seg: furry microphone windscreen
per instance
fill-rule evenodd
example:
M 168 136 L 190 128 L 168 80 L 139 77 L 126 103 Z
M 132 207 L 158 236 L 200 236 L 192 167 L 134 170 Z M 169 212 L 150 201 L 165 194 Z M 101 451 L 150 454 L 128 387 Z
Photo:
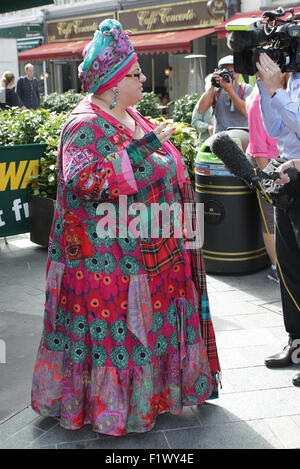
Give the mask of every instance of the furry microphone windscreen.
M 225 131 L 217 133 L 212 139 L 211 149 L 214 154 L 220 159 L 221 159 L 230 172 L 236 176 L 244 179 L 247 183 L 252 184 L 256 181 L 256 178 L 252 164 L 248 160 L 245 154 L 231 137 Z

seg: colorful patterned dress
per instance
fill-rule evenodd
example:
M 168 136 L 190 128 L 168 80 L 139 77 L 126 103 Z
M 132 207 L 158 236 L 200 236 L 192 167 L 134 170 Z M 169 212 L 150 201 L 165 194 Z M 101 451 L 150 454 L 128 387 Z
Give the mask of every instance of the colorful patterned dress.
M 207 399 L 218 395 L 218 376 L 220 370 L 206 291 L 205 274 L 200 250 L 186 250 L 184 238 L 176 236 L 176 216 L 171 216 L 167 227 L 160 222 L 155 228 L 159 234 L 155 238 L 149 228 L 152 218 L 151 206 L 162 203 L 162 218 L 172 203 L 182 204 L 193 197 L 193 191 L 186 176 L 177 150 L 169 142 L 159 149 L 160 143 L 151 130 L 151 125 L 134 110 L 129 108 L 130 114 L 142 127 L 146 135 L 140 140 L 134 140 L 132 132 L 85 98 L 71 115 L 63 129 L 59 148 L 57 205 L 50 237 L 47 273 L 44 330 L 35 365 L 32 392 L 32 408 L 43 415 L 59 417 L 62 428 L 76 430 L 89 423 L 96 432 L 118 436 L 131 432 L 144 432 L 152 429 L 157 415 L 168 411 L 174 414 L 181 413 L 183 406 L 200 405 Z M 141 237 L 132 235 L 140 231 Z

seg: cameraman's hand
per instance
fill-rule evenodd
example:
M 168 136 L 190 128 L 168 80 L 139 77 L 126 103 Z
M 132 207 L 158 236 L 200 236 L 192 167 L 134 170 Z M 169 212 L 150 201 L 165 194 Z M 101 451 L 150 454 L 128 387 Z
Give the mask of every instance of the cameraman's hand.
M 290 168 L 294 167 L 294 164 L 292 160 L 288 161 L 287 161 L 281 165 L 280 165 L 276 171 L 279 175 L 279 178 L 274 181 L 276 184 L 281 185 L 286 184 L 290 182 L 290 178 L 289 177 L 285 171 Z
M 279 178 L 274 181 L 275 183 L 280 185 L 285 184 L 290 182 L 290 178 L 286 171 L 293 167 L 293 171 L 297 171 L 300 172 L 300 159 L 294 159 L 285 162 L 277 168 L 276 172 L 278 172 Z M 295 174 L 291 173 L 290 174 L 290 175 L 293 179 L 295 176 Z
M 274 93 L 278 88 L 281 88 L 281 71 L 278 65 L 266 54 L 262 53 L 259 58 L 259 60 L 256 64 L 258 71 L 258 76 L 264 83 L 266 90 L 271 97 Z

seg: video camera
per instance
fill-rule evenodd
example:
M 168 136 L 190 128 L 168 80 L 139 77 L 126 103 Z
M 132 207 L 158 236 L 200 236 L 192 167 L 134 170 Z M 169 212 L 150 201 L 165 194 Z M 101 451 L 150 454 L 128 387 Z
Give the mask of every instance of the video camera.
M 240 18 L 227 23 L 226 30 L 232 32 L 228 38 L 228 46 L 233 52 L 235 72 L 248 75 L 254 75 L 257 71 L 256 64 L 259 60 L 260 53 L 265 53 L 275 62 L 280 66 L 282 72 L 300 72 L 300 13 L 294 15 L 294 8 L 285 9 L 281 7 L 274 11 L 265 11 L 261 17 L 245 18 Z
M 234 75 L 233 72 L 225 68 L 226 69 L 215 69 L 215 72 L 219 74 L 219 75 L 225 82 L 230 83 L 230 79 L 232 80 L 234 79 Z M 215 77 L 212 77 L 211 80 L 212 85 L 217 88 L 220 88 L 221 86 L 215 79 Z

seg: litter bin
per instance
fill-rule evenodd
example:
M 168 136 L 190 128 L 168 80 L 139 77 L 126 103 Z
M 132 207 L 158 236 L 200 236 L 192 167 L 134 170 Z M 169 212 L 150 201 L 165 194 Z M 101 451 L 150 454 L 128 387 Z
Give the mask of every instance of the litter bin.
M 229 173 L 221 160 L 212 153 L 210 147 L 211 137 L 203 143 L 196 157 L 195 166 L 195 181 L 196 201 L 204 204 L 204 235 L 203 254 L 207 273 L 219 274 L 247 274 L 264 269 L 269 265 L 269 260 L 265 249 L 261 232 L 261 225 L 259 209 L 256 192 L 252 190 L 240 179 Z M 229 135 L 244 149 L 248 140 L 248 133 L 244 130 L 233 129 L 228 131 Z

